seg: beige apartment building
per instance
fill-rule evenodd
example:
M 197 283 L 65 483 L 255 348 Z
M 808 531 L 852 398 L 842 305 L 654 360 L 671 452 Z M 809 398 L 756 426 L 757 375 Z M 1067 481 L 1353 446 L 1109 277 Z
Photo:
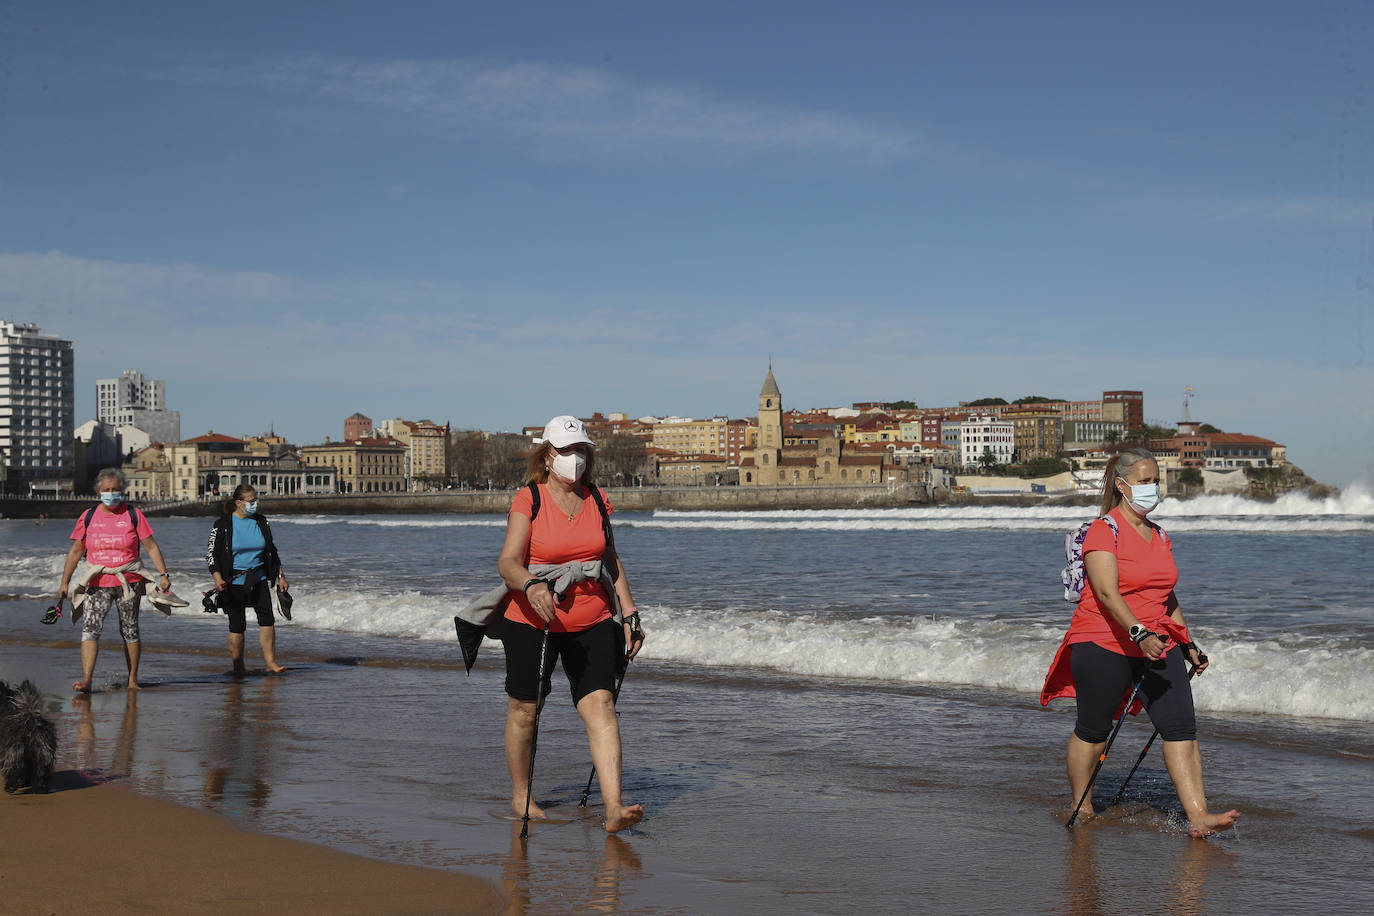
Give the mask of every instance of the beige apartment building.
M 731 429 L 727 418 L 718 417 L 707 420 L 695 420 L 690 418 L 668 417 L 654 424 L 651 443 L 652 447 L 684 455 L 714 455 L 725 458 L 729 449 Z
M 405 471 L 411 490 L 431 490 L 441 488 L 448 483 L 450 476 L 449 444 L 450 434 L 450 424 L 438 425 L 427 419 L 419 421 L 409 421 L 399 418 L 381 424 L 390 436 L 406 446 Z
M 386 437 L 346 442 L 307 446 L 300 448 L 302 459 L 307 466 L 331 467 L 336 470 L 339 491 L 345 493 L 382 493 L 406 491 L 405 462 L 407 447 L 397 439 Z

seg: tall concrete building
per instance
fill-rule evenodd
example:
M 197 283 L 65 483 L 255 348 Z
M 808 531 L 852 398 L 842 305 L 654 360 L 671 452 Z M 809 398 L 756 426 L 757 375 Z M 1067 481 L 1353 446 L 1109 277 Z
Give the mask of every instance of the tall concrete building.
M 72 342 L 40 333 L 38 325 L 0 322 L 0 460 L 5 466 L 5 491 L 12 494 L 55 494 L 71 492 L 74 460 L 73 432 L 74 418 L 74 370 Z
M 166 409 L 164 381 L 147 379 L 138 371 L 124 371 L 120 378 L 97 379 L 97 419 L 114 427 L 133 426 L 148 434 L 150 440 L 167 443 L 180 441 L 180 412 Z

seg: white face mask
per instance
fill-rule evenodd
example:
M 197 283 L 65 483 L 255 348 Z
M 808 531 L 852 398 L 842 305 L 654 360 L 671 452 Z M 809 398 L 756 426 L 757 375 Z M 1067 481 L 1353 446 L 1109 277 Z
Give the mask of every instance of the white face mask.
M 1159 484 L 1128 485 L 1131 491 L 1128 501 L 1132 508 L 1141 515 L 1146 515 L 1158 506 L 1161 500 Z
M 568 454 L 556 454 L 549 465 L 551 473 L 563 480 L 570 483 L 580 480 L 586 466 L 586 457 L 580 452 L 575 452 Z

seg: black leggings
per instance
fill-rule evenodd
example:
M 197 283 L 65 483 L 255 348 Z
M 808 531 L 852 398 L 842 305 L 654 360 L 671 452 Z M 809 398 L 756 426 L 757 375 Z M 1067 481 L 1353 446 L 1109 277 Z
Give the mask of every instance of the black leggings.
M 1159 661 L 1151 663 L 1148 659 L 1128 657 L 1089 642 L 1073 643 L 1070 660 L 1077 697 L 1077 718 L 1073 734 L 1089 744 L 1104 743 L 1109 736 L 1116 713 L 1143 671 L 1145 675 L 1139 696 L 1149 717 L 1165 741 L 1196 741 L 1196 726 L 1193 700 L 1183 649 L 1175 646 Z
M 243 634 L 246 630 L 246 610 L 249 606 L 254 609 L 259 627 L 272 627 L 274 623 L 274 616 L 268 582 L 263 579 L 252 585 L 229 585 L 223 593 L 224 598 L 223 607 L 229 621 L 229 633 Z

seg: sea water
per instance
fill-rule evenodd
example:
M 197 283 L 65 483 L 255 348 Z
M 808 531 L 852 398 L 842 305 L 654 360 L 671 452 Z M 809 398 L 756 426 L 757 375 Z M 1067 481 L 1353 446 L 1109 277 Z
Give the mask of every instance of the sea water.
M 226 678 L 223 617 L 199 611 L 209 519 L 152 519 L 179 593 L 193 603 L 169 619 L 144 610 L 144 692 L 126 692 L 115 622 L 109 622 L 93 700 L 61 711 L 68 764 L 231 815 L 246 825 L 387 858 L 459 869 L 499 880 L 524 911 L 839 912 L 1129 912 L 1147 903 L 1181 912 L 1304 909 L 1365 912 L 1374 901 L 1364 874 L 1374 843 L 1374 560 L 1374 497 L 1354 487 L 1326 501 L 1294 495 L 1266 504 L 1228 496 L 1165 502 L 1153 516 L 1170 534 L 1181 575 L 1177 593 L 1193 634 L 1213 663 L 1194 686 L 1212 807 L 1242 809 L 1241 829 L 1221 840 L 1189 841 L 1158 750 L 1144 761 L 1122 803 L 1091 827 L 1064 831 L 1063 749 L 1073 722 L 1071 700 L 1040 708 L 1037 693 L 1072 611 L 1059 582 L 1064 538 L 1092 509 L 981 506 L 867 510 L 615 513 L 616 538 L 649 636 L 622 697 L 627 796 L 649 812 L 639 829 L 608 841 L 577 803 L 588 773 L 585 737 L 559 678 L 541 724 L 535 795 L 552 816 L 525 844 L 514 839 L 501 749 L 505 677 L 499 643 L 487 643 L 470 678 L 464 674 L 451 627 L 454 610 L 492 585 L 505 519 L 492 516 L 272 517 L 272 525 L 296 597 L 294 622 L 278 626 L 279 655 L 292 669 L 285 678 Z M 32 676 L 56 695 L 79 671 L 72 627 L 36 623 L 60 573 L 69 524 L 0 521 L 1 677 Z M 1098 801 L 1109 801 L 1150 734 L 1147 722 L 1128 722 L 1099 782 Z

